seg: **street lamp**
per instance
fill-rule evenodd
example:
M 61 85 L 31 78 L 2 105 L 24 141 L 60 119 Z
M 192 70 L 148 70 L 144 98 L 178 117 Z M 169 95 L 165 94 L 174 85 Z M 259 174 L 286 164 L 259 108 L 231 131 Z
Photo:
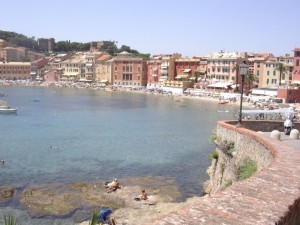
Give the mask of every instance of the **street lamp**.
M 241 92 L 240 103 L 240 109 L 239 113 L 238 124 L 240 124 L 241 126 L 242 120 L 242 109 L 243 93 L 244 83 L 245 77 L 247 74 L 248 70 L 248 66 L 245 62 L 245 60 L 243 63 L 239 65 L 239 72 L 241 76 L 242 80 Z

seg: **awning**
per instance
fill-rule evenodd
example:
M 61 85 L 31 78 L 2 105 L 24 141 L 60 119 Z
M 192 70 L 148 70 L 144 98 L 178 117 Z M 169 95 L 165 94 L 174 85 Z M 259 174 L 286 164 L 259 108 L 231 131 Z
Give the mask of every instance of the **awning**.
M 199 70 L 200 73 L 206 73 L 206 70 Z
M 65 73 L 62 75 L 69 76 L 76 76 L 80 74 L 78 73 Z
M 293 80 L 292 83 L 295 84 L 300 84 L 300 80 Z
M 108 80 L 100 80 L 100 83 L 104 83 L 108 82 Z
M 90 67 L 94 65 L 91 63 L 88 63 L 85 65 Z
M 213 83 L 215 84 L 211 84 L 207 85 L 207 87 L 218 88 L 223 88 L 227 89 L 229 85 L 230 86 L 233 84 L 229 83 Z
M 176 79 L 187 78 L 189 76 L 187 75 L 179 75 L 175 77 Z
M 89 80 L 82 78 L 77 81 L 82 82 L 92 82 L 92 80 Z
M 191 71 L 191 69 L 184 69 L 183 72 L 187 73 Z
M 195 78 L 197 77 L 191 77 L 188 79 L 193 80 L 197 79 Z
M 30 72 L 30 75 L 36 75 L 36 72 Z
M 153 77 L 157 77 L 157 74 L 152 74 Z

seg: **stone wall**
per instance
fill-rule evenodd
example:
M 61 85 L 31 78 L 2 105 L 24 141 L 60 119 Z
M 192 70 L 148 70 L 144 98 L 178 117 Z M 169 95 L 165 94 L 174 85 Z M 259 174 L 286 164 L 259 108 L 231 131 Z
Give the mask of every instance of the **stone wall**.
M 233 184 L 225 189 L 203 197 L 194 198 L 192 201 L 182 204 L 180 209 L 163 215 L 161 210 L 157 218 L 141 224 L 179 225 L 183 224 L 212 225 L 226 224 L 231 225 L 240 225 L 244 224 L 251 225 L 296 225 L 300 224 L 300 152 L 281 141 L 244 128 L 233 125 L 229 122 L 220 121 L 218 124 L 218 131 L 219 139 L 228 139 L 228 141 L 234 141 L 237 146 L 237 151 L 241 151 L 239 157 L 250 156 L 257 160 L 261 167 L 254 175 L 247 179 L 233 183 Z M 263 127 L 263 121 L 258 125 Z
M 210 179 L 204 183 L 204 192 L 207 194 L 211 194 L 225 188 L 238 180 L 239 169 L 245 162 L 250 160 L 256 162 L 257 168 L 258 171 L 267 166 L 272 162 L 273 158 L 272 153 L 263 145 L 252 136 L 251 133 L 240 133 L 236 130 L 228 129 L 218 124 L 217 129 L 216 150 L 218 155 L 217 159 L 212 159 L 212 165 L 208 168 L 207 173 L 209 175 Z M 231 151 L 229 151 L 229 146 L 231 146 Z

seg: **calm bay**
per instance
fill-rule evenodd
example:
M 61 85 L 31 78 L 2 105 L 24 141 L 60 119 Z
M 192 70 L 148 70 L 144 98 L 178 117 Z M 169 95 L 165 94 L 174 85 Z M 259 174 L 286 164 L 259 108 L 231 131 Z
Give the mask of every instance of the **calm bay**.
M 201 100 L 185 99 L 179 104 L 172 97 L 163 95 L 140 94 L 125 92 L 108 92 L 97 90 L 82 89 L 38 87 L 1 87 L 0 91 L 6 95 L 0 99 L 5 100 L 13 107 L 18 107 L 18 115 L 0 115 L 0 125 L 2 132 L 0 144 L 0 159 L 5 159 L 5 164 L 0 167 L 0 184 L 13 186 L 20 190 L 31 185 L 62 182 L 88 182 L 96 180 L 110 180 L 115 177 L 120 178 L 147 176 L 161 176 L 175 179 L 182 195 L 181 201 L 196 195 L 201 195 L 203 182 L 207 179 L 206 170 L 210 163 L 208 156 L 215 146 L 210 143 L 210 138 L 218 120 L 233 119 L 233 111 L 237 111 L 237 106 L 229 104 L 224 105 Z M 13 209 L 22 219 L 22 224 L 75 224 L 71 218 L 55 219 L 48 218 L 36 219 L 31 219 L 21 207 L 11 204 L 0 205 L 0 214 L 5 213 Z

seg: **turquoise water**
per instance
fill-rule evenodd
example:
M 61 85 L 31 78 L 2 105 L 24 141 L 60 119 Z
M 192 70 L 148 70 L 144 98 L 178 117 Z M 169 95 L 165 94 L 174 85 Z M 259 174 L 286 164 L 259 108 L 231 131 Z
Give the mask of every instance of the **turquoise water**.
M 8 101 L 11 106 L 19 108 L 17 115 L 0 115 L 0 125 L 2 132 L 0 144 L 0 159 L 5 159 L 5 165 L 0 166 L 0 185 L 9 184 L 21 189 L 29 185 L 60 182 L 85 182 L 97 180 L 109 180 L 115 177 L 121 178 L 141 176 L 156 175 L 174 178 L 177 182 L 182 195 L 182 200 L 195 195 L 201 195 L 203 182 L 207 179 L 206 170 L 209 165 L 208 155 L 214 147 L 209 140 L 218 120 L 233 119 L 233 106 L 186 99 L 180 104 L 174 101 L 173 97 L 150 95 L 80 89 L 16 87 L 1 87 L 0 91 L 8 95 L 0 99 Z M 23 219 L 23 224 L 73 224 L 72 218 L 60 219 L 44 219 L 42 223 L 36 219 L 30 219 L 27 214 L 18 207 L 18 213 Z M 0 213 L 10 209 L 11 205 L 7 205 L 0 207 Z

